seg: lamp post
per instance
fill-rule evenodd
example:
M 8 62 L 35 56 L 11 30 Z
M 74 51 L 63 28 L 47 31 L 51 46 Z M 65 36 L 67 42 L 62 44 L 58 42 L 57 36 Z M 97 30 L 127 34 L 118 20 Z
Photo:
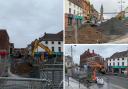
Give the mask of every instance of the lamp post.
M 77 46 L 75 45 L 71 45 L 71 51 L 72 63 L 71 67 L 72 67 L 73 67 L 74 63 L 73 58 L 73 46 Z M 73 69 L 71 68 L 72 72 L 73 75 Z

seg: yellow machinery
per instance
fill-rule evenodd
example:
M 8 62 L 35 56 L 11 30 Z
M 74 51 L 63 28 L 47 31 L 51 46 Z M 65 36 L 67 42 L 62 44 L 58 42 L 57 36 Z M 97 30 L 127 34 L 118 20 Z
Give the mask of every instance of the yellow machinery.
M 37 39 L 31 43 L 31 48 L 30 52 L 31 50 L 30 54 L 31 52 L 30 57 L 31 55 L 33 59 L 34 57 L 34 55 L 37 48 L 40 47 L 46 51 L 44 52 L 47 52 L 49 56 L 52 55 L 52 51 L 46 46 L 41 43 L 40 43 L 38 39 Z M 40 57 L 42 62 L 44 59 L 44 55 L 40 55 L 42 56 Z

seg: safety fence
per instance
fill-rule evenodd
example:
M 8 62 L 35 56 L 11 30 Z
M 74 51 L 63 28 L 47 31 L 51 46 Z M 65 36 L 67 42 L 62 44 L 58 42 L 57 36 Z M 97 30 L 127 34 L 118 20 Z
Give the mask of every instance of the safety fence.
M 4 77 L 0 77 L 0 89 L 52 89 L 52 86 L 50 85 L 52 85 L 50 80 L 42 79 L 27 78 L 18 78 Z

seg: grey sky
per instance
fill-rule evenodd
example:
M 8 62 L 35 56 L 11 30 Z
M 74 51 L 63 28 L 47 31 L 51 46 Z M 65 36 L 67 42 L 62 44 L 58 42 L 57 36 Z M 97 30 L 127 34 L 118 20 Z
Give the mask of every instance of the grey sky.
M 26 47 L 27 45 L 28 44 L 36 38 L 41 37 L 44 33 L 45 32 L 52 33 L 56 33 L 62 30 L 63 28 L 63 0 L 0 0 L 0 29 L 7 29 L 7 31 L 10 37 L 10 42 L 11 42 L 15 43 L 15 47 Z
M 100 11 L 101 4 L 103 4 L 104 10 L 104 12 L 117 12 L 121 11 L 121 4 L 117 2 L 120 2 L 121 0 L 90 0 L 91 4 L 93 4 L 95 8 L 99 11 Z M 127 6 L 128 8 L 128 0 L 122 0 L 123 1 L 126 3 L 123 3 L 123 11 Z M 109 18 L 113 16 L 115 16 L 115 13 L 114 15 L 110 14 L 105 14 L 105 16 L 104 14 L 105 18 Z
M 79 58 L 82 53 L 86 51 L 84 50 L 90 49 L 91 52 L 94 48 L 94 51 L 98 54 L 99 54 L 103 57 L 105 58 L 110 57 L 113 53 L 118 52 L 119 52 L 123 51 L 128 50 L 128 45 L 101 45 L 103 44 L 99 45 L 93 45 L 89 44 L 91 45 L 78 45 L 74 46 L 73 44 L 73 55 L 74 57 L 73 58 L 75 63 L 79 63 L 80 58 Z M 71 55 L 71 45 L 65 45 L 65 55 Z

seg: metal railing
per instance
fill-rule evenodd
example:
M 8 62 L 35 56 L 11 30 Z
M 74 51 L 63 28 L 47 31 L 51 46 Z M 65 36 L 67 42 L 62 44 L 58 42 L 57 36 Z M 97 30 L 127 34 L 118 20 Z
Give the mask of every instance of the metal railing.
M 46 64 L 45 66 L 44 64 L 44 68 L 41 68 L 40 71 L 40 78 L 43 78 L 41 79 L 46 78 L 47 80 L 51 80 L 52 84 L 52 89 L 63 89 L 63 64 Z
M 50 80 L 45 79 L 41 79 L 27 78 L 18 78 L 4 77 L 0 77 L 0 89 L 52 89 L 51 86 L 52 85 Z

